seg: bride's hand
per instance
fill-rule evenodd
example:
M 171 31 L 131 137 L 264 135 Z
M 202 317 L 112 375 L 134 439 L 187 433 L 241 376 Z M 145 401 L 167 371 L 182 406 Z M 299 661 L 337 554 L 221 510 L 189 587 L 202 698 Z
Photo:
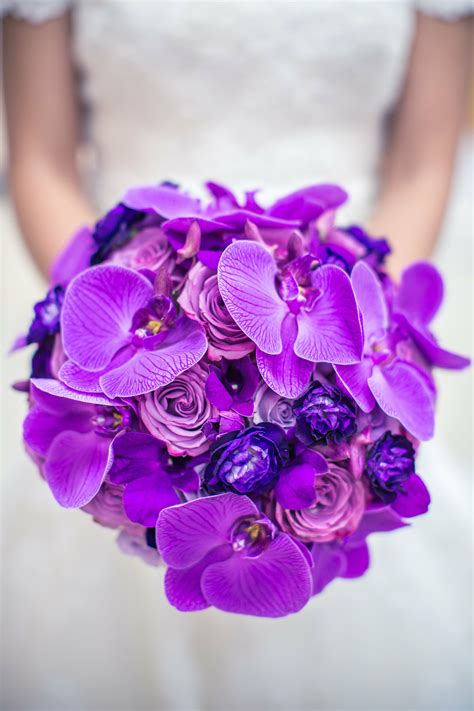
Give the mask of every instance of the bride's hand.
M 388 269 L 396 279 L 405 266 L 411 262 L 430 257 L 434 249 L 443 218 L 449 192 L 458 140 L 465 116 L 470 64 L 470 29 L 468 20 L 446 22 L 419 14 L 417 20 L 417 28 L 403 91 L 394 116 L 384 158 L 381 189 L 378 202 L 369 226 L 373 234 L 387 236 L 394 250 L 388 261 Z

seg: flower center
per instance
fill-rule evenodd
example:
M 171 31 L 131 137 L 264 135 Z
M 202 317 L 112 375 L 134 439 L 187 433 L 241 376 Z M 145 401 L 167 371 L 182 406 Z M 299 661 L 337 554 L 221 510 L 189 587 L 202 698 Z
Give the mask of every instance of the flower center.
M 96 413 L 91 420 L 95 431 L 98 435 L 113 437 L 120 431 L 129 427 L 131 422 L 131 418 L 129 410 L 126 408 L 122 408 L 118 409 L 105 406 L 96 406 Z
M 146 347 L 152 349 L 162 341 L 166 332 L 175 325 L 176 317 L 176 311 L 173 303 L 169 298 L 161 295 L 151 299 L 147 306 L 140 309 L 135 313 L 132 323 L 131 332 L 133 335 L 132 344 L 136 347 Z
M 231 531 L 231 543 L 234 553 L 240 553 L 247 557 L 257 557 L 264 551 L 275 536 L 276 532 L 275 526 L 265 516 L 260 519 L 252 517 L 238 520 Z

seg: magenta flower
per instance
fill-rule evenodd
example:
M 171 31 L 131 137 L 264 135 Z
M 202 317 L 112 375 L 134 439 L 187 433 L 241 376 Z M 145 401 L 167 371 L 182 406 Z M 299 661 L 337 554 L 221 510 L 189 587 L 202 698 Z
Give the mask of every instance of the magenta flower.
M 176 377 L 196 364 L 206 352 L 207 342 L 202 326 L 184 316 L 177 319 L 171 301 L 164 296 L 155 295 L 153 287 L 143 275 L 121 266 L 102 265 L 80 273 L 70 284 L 66 294 L 62 314 L 62 332 L 65 351 L 75 367 L 67 370 L 68 376 L 63 378 L 71 388 L 95 391 L 99 389 L 111 398 L 141 395 L 172 382 Z
M 411 266 L 403 272 L 401 283 L 395 298 L 393 309 L 395 319 L 400 325 L 412 338 L 428 362 L 434 366 L 449 369 L 463 369 L 471 363 L 469 359 L 441 348 L 429 330 L 429 325 L 441 306 L 444 291 L 442 278 L 436 268 L 428 263 L 421 262 Z
M 97 494 L 112 463 L 111 445 L 117 434 L 130 426 L 130 414 L 128 409 L 100 395 L 91 395 L 73 392 L 56 380 L 39 379 L 31 381 L 33 405 L 24 422 L 24 440 L 30 451 L 44 460 L 43 473 L 54 496 L 60 505 L 69 508 L 81 507 L 89 503 Z
M 202 461 L 198 458 L 189 459 L 184 457 L 174 459 L 170 457 L 164 445 L 152 436 L 144 433 L 130 432 L 116 438 L 113 445 L 113 464 L 109 473 L 109 479 L 113 484 L 125 486 L 123 497 L 124 508 L 130 520 L 145 526 L 154 527 L 159 513 L 163 508 L 177 504 L 181 501 L 178 491 L 196 494 L 200 485 L 200 478 L 193 467 Z
M 165 563 L 169 566 L 165 579 L 165 589 L 169 602 L 180 610 L 187 611 L 200 610 L 212 606 L 227 612 L 269 617 L 280 617 L 299 611 L 311 597 L 310 563 L 302 548 L 290 536 L 280 533 L 247 496 L 226 493 L 197 500 L 162 510 L 159 517 L 156 531 L 158 549 Z
M 341 382 L 364 412 L 370 412 L 375 406 L 376 402 L 386 414 L 399 420 L 404 427 L 417 439 L 426 440 L 432 438 L 434 427 L 434 410 L 435 398 L 431 381 L 426 371 L 398 356 L 397 347 L 400 338 L 396 331 L 390 327 L 389 310 L 382 287 L 375 272 L 364 262 L 358 262 L 352 272 L 352 282 L 362 316 L 365 337 L 364 357 L 361 363 L 335 366 L 336 373 Z
M 350 280 L 343 270 L 338 267 L 327 265 L 313 269 L 306 258 L 302 269 L 287 269 L 278 282 L 279 271 L 271 252 L 256 242 L 236 241 L 223 252 L 218 268 L 219 288 L 226 306 L 238 326 L 257 346 L 257 362 L 261 375 L 270 388 L 284 397 L 295 398 L 302 394 L 307 385 L 315 364 L 321 361 L 340 364 L 352 364 L 361 360 L 363 339 L 358 311 Z

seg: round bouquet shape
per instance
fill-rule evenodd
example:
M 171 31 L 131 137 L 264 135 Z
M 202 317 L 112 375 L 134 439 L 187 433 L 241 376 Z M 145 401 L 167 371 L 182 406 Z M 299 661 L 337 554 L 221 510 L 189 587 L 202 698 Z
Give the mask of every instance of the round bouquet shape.
M 227 187 L 207 182 L 209 200 L 195 199 L 171 183 L 133 188 L 93 228 L 80 228 L 52 269 L 52 284 L 44 300 L 36 304 L 29 332 L 17 341 L 16 348 L 34 344 L 31 378 L 15 385 L 28 393 L 29 410 L 24 423 L 24 442 L 59 505 L 83 510 L 102 526 L 116 529 L 122 551 L 141 556 L 148 564 L 166 566 L 165 589 L 169 602 L 183 612 L 213 607 L 229 612 L 277 618 L 299 611 L 334 579 L 359 577 L 369 568 L 368 535 L 405 527 L 408 519 L 427 512 L 431 497 L 414 464 L 419 442 L 433 437 L 436 394 L 432 368 L 464 369 L 470 361 L 439 346 L 429 327 L 443 300 L 443 283 L 437 270 L 426 262 L 407 268 L 396 285 L 383 267 L 390 248 L 386 240 L 369 236 L 360 226 L 336 226 L 336 212 L 348 197 L 337 185 L 316 185 L 293 192 L 265 208 L 250 191 L 240 201 Z

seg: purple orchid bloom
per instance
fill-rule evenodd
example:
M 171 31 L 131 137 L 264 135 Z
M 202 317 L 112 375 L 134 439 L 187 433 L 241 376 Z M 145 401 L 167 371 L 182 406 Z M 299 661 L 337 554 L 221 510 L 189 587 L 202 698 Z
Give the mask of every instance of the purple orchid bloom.
M 184 316 L 178 318 L 168 297 L 155 294 L 152 284 L 142 275 L 125 267 L 113 265 L 102 265 L 90 269 L 76 276 L 67 288 L 62 315 L 62 332 L 64 348 L 72 364 L 60 375 L 70 387 L 80 390 L 93 391 L 102 390 L 109 398 L 134 396 L 147 393 L 171 382 L 180 374 L 195 365 L 205 354 L 208 345 L 202 325 Z
M 293 398 L 300 396 L 306 388 L 315 364 L 321 361 L 340 364 L 352 364 L 361 361 L 363 341 L 359 315 L 350 279 L 340 267 L 329 265 L 314 268 L 314 258 L 308 255 L 297 260 L 280 275 L 275 260 L 270 251 L 258 243 L 249 241 L 236 241 L 224 250 L 218 266 L 218 279 L 219 289 L 227 309 L 241 330 L 256 344 L 257 365 L 264 380 L 271 389 L 284 397 Z
M 381 284 L 375 272 L 364 262 L 358 262 L 352 272 L 352 281 L 357 300 L 362 316 L 365 336 L 364 357 L 361 363 L 345 365 L 334 365 L 339 380 L 364 412 L 370 412 L 377 403 L 386 414 L 399 420 L 403 426 L 417 439 L 428 440 L 433 436 L 434 426 L 434 404 L 435 396 L 431 381 L 426 371 L 399 357 L 396 349 L 399 338 L 395 330 L 390 328 L 389 310 Z
M 442 278 L 437 269 L 429 263 L 420 262 L 409 267 L 403 272 L 400 286 L 395 296 L 393 308 L 394 318 L 400 325 L 412 338 L 426 359 L 431 365 L 449 369 L 464 369 L 471 363 L 469 359 L 446 350 L 440 347 L 428 328 L 439 309 L 443 300 L 444 291 Z
M 266 617 L 281 617 L 299 611 L 311 597 L 310 562 L 303 549 L 288 535 L 279 532 L 248 497 L 228 493 L 200 499 L 162 510 L 156 529 L 158 550 L 168 567 L 165 579 L 165 589 L 169 602 L 179 610 L 188 611 L 200 610 L 213 606 L 224 611 Z
M 31 389 L 33 405 L 24 422 L 24 440 L 30 450 L 44 460 L 43 473 L 54 496 L 60 505 L 67 508 L 79 508 L 90 502 L 98 492 L 112 463 L 112 443 L 117 434 L 130 426 L 131 418 L 130 411 L 120 403 L 113 402 L 104 396 L 75 393 L 57 381 L 46 379 L 33 379 Z
M 209 375 L 206 384 L 206 394 L 211 404 L 215 406 L 220 412 L 232 410 L 243 416 L 251 417 L 254 409 L 253 398 L 259 382 L 258 370 L 248 357 L 232 361 L 223 359 L 218 366 L 211 365 Z
M 155 527 L 159 512 L 164 508 L 180 503 L 181 499 L 177 491 L 197 494 L 200 484 L 200 480 L 195 468 L 204 458 L 170 457 L 164 444 L 150 435 L 131 431 L 118 437 L 113 442 L 113 464 L 109 472 L 109 479 L 113 484 L 124 485 L 123 503 L 126 512 L 131 521 L 150 527 Z

